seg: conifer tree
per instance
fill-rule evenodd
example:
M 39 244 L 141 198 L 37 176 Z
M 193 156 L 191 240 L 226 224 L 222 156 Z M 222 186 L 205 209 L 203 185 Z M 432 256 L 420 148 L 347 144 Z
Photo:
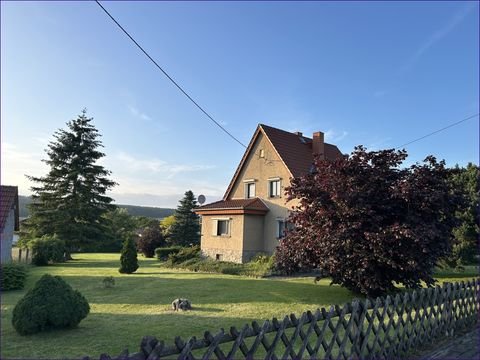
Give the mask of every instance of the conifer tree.
M 170 230 L 170 241 L 172 244 L 185 246 L 194 245 L 198 245 L 200 242 L 200 228 L 198 215 L 191 211 L 198 206 L 196 199 L 192 191 L 190 190 L 185 193 L 184 199 L 180 200 L 180 204 L 177 208 L 174 215 L 175 217 L 175 221 Z
M 105 154 L 98 150 L 103 146 L 99 139 L 100 135 L 95 127 L 91 124 L 92 118 L 87 118 L 85 109 L 76 119 L 67 122 L 67 128 L 56 131 L 54 135 L 54 140 L 50 142 L 46 151 L 48 158 L 44 161 L 50 168 L 46 176 L 42 177 L 26 176 L 36 184 L 31 187 L 33 201 L 30 206 L 31 216 L 27 221 L 28 237 L 32 238 L 55 234 L 66 243 L 67 255 L 75 251 L 99 248 L 107 233 L 106 228 L 106 220 L 103 216 L 106 212 L 115 208 L 111 203 L 112 199 L 104 194 L 116 183 L 109 179 L 110 172 L 97 163 Z
M 122 273 L 131 274 L 137 270 L 139 266 L 138 263 L 137 252 L 136 248 L 135 243 L 131 236 L 124 241 L 120 259 L 121 267 L 120 265 L 119 272 Z

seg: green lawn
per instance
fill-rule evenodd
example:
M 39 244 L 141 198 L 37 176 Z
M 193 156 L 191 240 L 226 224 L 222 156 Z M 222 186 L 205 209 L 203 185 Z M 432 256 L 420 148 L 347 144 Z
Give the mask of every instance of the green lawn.
M 28 336 L 19 336 L 10 325 L 13 307 L 27 290 L 2 293 L 1 320 L 1 349 L 0 358 L 77 358 L 87 355 L 98 358 L 102 352 L 117 356 L 125 347 L 134 352 L 138 350 L 142 335 L 152 335 L 171 344 L 177 334 L 185 339 L 193 335 L 200 337 L 205 330 L 216 331 L 221 328 L 229 329 L 232 325 L 240 327 L 249 321 L 268 319 L 292 313 L 300 314 L 304 311 L 346 302 L 353 298 L 354 294 L 338 286 L 329 286 L 329 280 L 322 280 L 315 286 L 313 278 L 275 279 L 256 279 L 237 276 L 194 273 L 161 268 L 155 259 L 142 259 L 137 273 L 130 275 L 118 274 L 119 254 L 77 254 L 74 261 L 55 266 L 31 268 L 26 288 L 30 288 L 42 274 L 47 273 L 61 276 L 89 300 L 91 311 L 88 317 L 81 322 L 78 328 L 60 331 L 54 331 Z M 186 312 L 171 312 L 170 302 L 176 297 L 187 297 L 193 302 L 194 310 Z M 115 276 L 115 288 L 107 289 L 102 286 L 102 279 L 106 276 Z M 441 281 L 457 281 L 462 279 L 458 274 L 447 276 Z

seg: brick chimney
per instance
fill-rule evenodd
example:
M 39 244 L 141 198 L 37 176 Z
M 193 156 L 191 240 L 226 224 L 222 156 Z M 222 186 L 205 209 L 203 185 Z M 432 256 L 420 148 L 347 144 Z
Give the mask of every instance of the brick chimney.
M 297 131 L 293 133 L 297 135 L 299 136 L 303 136 L 303 134 L 304 133 Z
M 324 133 L 319 131 L 313 133 L 312 150 L 313 155 L 320 155 L 320 159 L 325 159 L 325 154 L 324 137 Z

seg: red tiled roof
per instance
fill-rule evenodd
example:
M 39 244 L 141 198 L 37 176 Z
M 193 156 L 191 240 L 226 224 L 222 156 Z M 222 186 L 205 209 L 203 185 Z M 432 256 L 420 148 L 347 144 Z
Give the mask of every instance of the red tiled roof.
M 195 209 L 195 211 L 202 210 L 216 210 L 220 209 L 224 210 L 228 209 L 249 210 L 256 210 L 268 212 L 269 211 L 268 207 L 264 204 L 262 200 L 258 198 L 253 198 L 249 199 L 245 199 L 223 200 L 204 205 Z
M 294 178 L 308 173 L 313 162 L 312 143 L 312 139 L 307 137 L 261 124 L 259 126 L 261 127 L 268 138 L 291 173 Z M 342 154 L 335 145 L 325 143 L 325 158 L 328 160 L 333 160 L 342 156 Z
M 308 173 L 313 162 L 312 139 L 307 137 L 268 126 L 263 124 L 259 124 L 242 158 L 230 183 L 224 196 L 224 200 L 227 199 L 246 160 L 260 131 L 262 131 L 270 141 L 287 168 L 293 177 L 298 177 Z M 343 156 L 339 149 L 335 145 L 324 143 L 325 160 L 333 160 Z
M 0 230 L 2 232 L 11 209 L 15 207 L 15 230 L 18 231 L 19 229 L 19 215 L 18 192 L 18 187 L 14 186 L 3 186 L 3 184 L 0 188 Z

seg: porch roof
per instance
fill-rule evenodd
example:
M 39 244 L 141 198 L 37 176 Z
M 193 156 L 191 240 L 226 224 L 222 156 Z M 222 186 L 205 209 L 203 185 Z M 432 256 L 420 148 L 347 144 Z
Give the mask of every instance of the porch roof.
M 201 215 L 205 215 L 228 214 L 249 214 L 264 215 L 270 210 L 260 198 L 252 198 L 250 199 L 237 199 L 223 200 L 215 202 L 199 207 L 194 210 L 197 214 Z

